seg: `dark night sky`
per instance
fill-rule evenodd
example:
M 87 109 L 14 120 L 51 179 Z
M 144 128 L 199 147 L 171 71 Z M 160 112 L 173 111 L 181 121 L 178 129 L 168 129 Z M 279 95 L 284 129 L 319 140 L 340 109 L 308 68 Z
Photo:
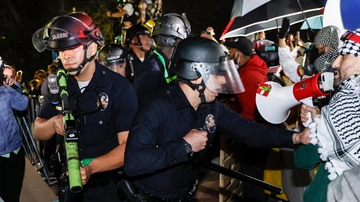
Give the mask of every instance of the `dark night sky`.
M 24 79 L 28 80 L 32 78 L 34 72 L 38 69 L 46 69 L 46 66 L 51 63 L 51 52 L 47 51 L 40 53 L 36 52 L 32 44 L 31 39 L 32 34 L 55 16 L 59 15 L 61 10 L 66 13 L 70 13 L 73 6 L 79 11 L 84 10 L 83 8 L 89 5 L 89 0 L 1 0 L 0 15 L 0 36 L 4 36 L 5 40 L 0 40 L 0 54 L 7 63 L 15 66 L 18 70 L 21 69 L 24 73 Z M 196 34 L 206 29 L 206 27 L 211 26 L 215 29 L 216 37 L 218 40 L 230 18 L 230 14 L 234 0 L 226 0 L 222 1 L 214 0 L 163 0 L 163 14 L 172 12 L 177 13 L 185 13 L 191 23 L 192 29 L 192 33 Z M 114 0 L 97 0 L 103 2 L 116 1 Z
M 230 19 L 230 16 L 233 3 L 233 0 L 225 0 L 221 1 L 217 0 L 163 0 L 164 4 L 164 12 L 186 13 L 187 16 L 192 26 L 193 34 L 195 34 L 203 30 L 208 26 L 212 26 L 215 29 L 216 37 L 218 40 Z

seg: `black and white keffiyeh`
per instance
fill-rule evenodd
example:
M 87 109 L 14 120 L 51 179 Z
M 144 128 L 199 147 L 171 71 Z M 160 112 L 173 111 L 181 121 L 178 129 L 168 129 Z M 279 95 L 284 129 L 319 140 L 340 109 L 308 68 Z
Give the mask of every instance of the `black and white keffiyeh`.
M 314 45 L 316 46 L 320 45 L 326 47 L 331 47 L 332 49 L 321 55 L 314 61 L 314 66 L 318 72 L 324 72 L 334 61 L 338 55 L 338 50 L 337 52 L 340 42 L 340 31 L 338 27 L 331 25 L 330 25 L 321 29 L 317 34 L 314 40 Z
M 342 46 L 339 50 L 339 54 L 344 55 L 352 55 L 356 57 L 359 57 L 360 51 L 360 44 L 354 41 L 350 39 L 344 40 L 344 42 Z M 352 33 L 358 36 L 360 36 L 360 28 L 359 28 L 355 30 L 357 31 L 353 31 Z
M 314 44 L 315 46 L 320 45 L 322 45 L 326 47 L 332 47 L 332 48 L 337 50 L 339 46 L 340 40 L 340 36 L 339 38 L 340 33 L 340 29 L 332 24 L 321 29 L 316 35 L 314 40 Z
M 318 149 L 321 159 L 326 162 L 325 168 L 329 171 L 330 175 L 328 176 L 330 180 L 334 179 L 344 171 L 352 168 L 360 163 L 360 76 L 355 75 L 343 82 L 338 91 L 332 98 L 329 104 L 322 108 L 321 118 L 319 118 L 310 126 L 311 132 L 310 138 L 312 138 L 311 144 L 319 144 L 319 149 Z
M 323 72 L 328 69 L 328 67 L 332 65 L 332 64 L 338 56 L 339 55 L 337 49 L 330 49 L 330 50 L 323 54 L 318 57 L 314 62 L 314 66 L 318 72 Z

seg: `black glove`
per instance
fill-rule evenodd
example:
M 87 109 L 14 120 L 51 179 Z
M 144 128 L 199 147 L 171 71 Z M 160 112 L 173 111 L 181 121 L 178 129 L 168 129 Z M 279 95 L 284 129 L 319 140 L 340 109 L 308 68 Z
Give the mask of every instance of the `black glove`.
M 288 18 L 283 18 L 282 25 L 278 33 L 278 38 L 283 39 L 281 38 L 285 38 L 290 29 L 290 22 Z

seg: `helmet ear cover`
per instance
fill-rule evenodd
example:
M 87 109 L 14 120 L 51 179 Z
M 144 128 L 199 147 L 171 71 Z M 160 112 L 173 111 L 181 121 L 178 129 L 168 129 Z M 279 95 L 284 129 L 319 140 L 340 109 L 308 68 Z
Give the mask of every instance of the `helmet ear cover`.
M 157 35 L 155 39 L 157 45 L 162 46 L 174 47 L 176 43 L 176 37 L 172 36 L 158 35 Z
M 89 36 L 92 40 L 93 41 L 95 42 L 99 45 L 103 45 L 104 43 L 104 39 L 98 26 L 97 24 L 96 27 L 94 29 L 90 30 L 86 30 L 84 31 L 85 35 Z M 85 33 L 88 32 L 88 34 Z

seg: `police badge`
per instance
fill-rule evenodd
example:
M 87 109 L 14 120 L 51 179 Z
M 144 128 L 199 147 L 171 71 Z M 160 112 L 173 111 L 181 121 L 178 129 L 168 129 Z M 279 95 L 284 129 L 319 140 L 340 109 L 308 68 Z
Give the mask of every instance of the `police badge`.
M 214 133 L 216 130 L 216 124 L 214 118 L 215 117 L 211 114 L 208 114 L 205 119 L 205 124 L 206 128 L 210 133 Z

